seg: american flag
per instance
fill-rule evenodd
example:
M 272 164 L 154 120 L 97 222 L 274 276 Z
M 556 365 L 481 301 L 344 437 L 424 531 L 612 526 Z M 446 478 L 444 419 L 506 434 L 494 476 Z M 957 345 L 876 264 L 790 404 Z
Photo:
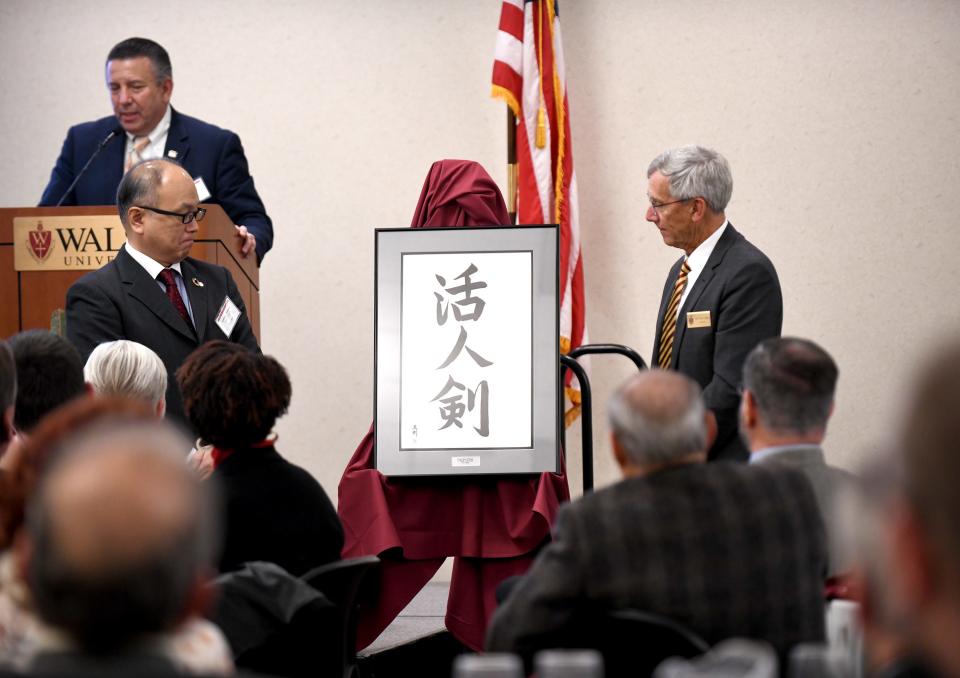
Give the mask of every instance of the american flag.
M 492 97 L 503 99 L 517 117 L 516 144 L 517 154 L 518 224 L 558 223 L 560 227 L 560 349 L 564 354 L 586 342 L 585 308 L 578 211 L 578 197 L 571 142 L 569 110 L 557 0 L 503 0 L 492 77 Z M 568 385 L 567 393 L 576 408 L 567 415 L 568 424 L 580 403 L 579 390 Z

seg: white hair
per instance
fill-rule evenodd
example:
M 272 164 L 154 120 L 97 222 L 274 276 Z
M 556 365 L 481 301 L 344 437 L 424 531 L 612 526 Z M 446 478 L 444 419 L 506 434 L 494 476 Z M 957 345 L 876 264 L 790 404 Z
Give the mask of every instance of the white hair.
M 165 366 L 157 354 L 149 348 L 139 343 L 127 340 L 117 340 L 99 344 L 91 353 L 84 367 L 84 378 L 99 395 L 121 396 L 145 401 L 155 406 L 164 400 L 167 386 L 167 374 Z
M 732 195 L 733 182 L 732 175 L 728 162 L 723 156 L 714 150 L 695 145 L 687 145 L 668 150 L 657 156 L 648 166 L 647 177 L 658 171 L 669 180 L 670 191 L 674 199 L 685 200 L 702 197 L 713 211 L 719 213 L 724 211 Z

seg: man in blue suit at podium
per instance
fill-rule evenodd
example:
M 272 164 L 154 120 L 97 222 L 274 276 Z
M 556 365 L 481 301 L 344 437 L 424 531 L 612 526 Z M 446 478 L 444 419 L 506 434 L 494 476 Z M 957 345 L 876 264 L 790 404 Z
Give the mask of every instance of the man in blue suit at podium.
M 239 137 L 234 133 L 180 113 L 169 105 L 174 83 L 169 55 L 161 45 L 145 38 L 128 38 L 112 48 L 106 60 L 106 81 L 115 115 L 71 127 L 39 206 L 66 205 L 110 205 L 115 203 L 117 187 L 124 172 L 139 161 L 162 157 L 178 161 L 195 181 L 201 202 L 220 204 L 237 227 L 237 235 L 243 242 L 243 255 L 247 256 L 254 252 L 260 262 L 272 245 L 273 237 L 272 223 L 255 188 Z

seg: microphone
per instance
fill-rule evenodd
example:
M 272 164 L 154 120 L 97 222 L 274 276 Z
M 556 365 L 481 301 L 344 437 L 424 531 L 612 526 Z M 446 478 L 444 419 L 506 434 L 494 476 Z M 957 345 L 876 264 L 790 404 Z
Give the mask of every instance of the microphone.
M 99 154 L 113 139 L 119 135 L 121 130 L 118 126 L 110 132 L 100 143 L 97 148 L 58 201 L 55 207 L 60 207 L 67 196 L 74 188 L 80 179 L 87 170 L 93 161 Z

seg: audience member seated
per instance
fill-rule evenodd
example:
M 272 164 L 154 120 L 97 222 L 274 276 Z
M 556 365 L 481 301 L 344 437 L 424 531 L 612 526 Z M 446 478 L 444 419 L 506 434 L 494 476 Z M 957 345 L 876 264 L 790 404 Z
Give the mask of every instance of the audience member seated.
M 905 414 L 894 439 L 893 451 L 886 463 L 885 473 L 873 475 L 868 486 L 881 513 L 876 544 L 880 556 L 871 560 L 875 584 L 863 598 L 865 612 L 899 635 L 905 650 L 938 675 L 960 675 L 960 556 L 960 492 L 956 489 L 960 472 L 960 415 L 960 341 L 955 341 L 926 360 L 910 393 Z M 894 675 L 919 675 L 914 665 Z
M 100 344 L 91 353 L 84 367 L 84 378 L 96 394 L 103 396 L 113 396 L 130 398 L 143 401 L 153 407 L 158 417 L 164 416 L 166 404 L 165 398 L 167 383 L 167 375 L 165 366 L 157 354 L 149 348 L 139 343 L 127 340 L 115 340 Z
M 741 433 L 751 453 L 750 463 L 793 468 L 804 474 L 812 486 L 828 537 L 828 576 L 834 577 L 848 571 L 851 563 L 841 558 L 835 518 L 835 504 L 841 492 L 850 487 L 854 477 L 847 472 L 826 464 L 822 445 L 834 407 L 834 396 L 838 375 L 837 365 L 826 351 L 811 341 L 795 338 L 772 338 L 762 342 L 748 355 L 744 368 L 744 391 L 741 403 L 740 420 Z
M 305 470 L 284 460 L 275 448 L 276 437 L 269 437 L 275 421 L 288 410 L 292 388 L 285 369 L 273 358 L 255 353 L 237 344 L 224 341 L 212 341 L 195 350 L 176 373 L 188 421 L 201 438 L 214 446 L 211 454 L 216 468 L 211 477 L 219 481 L 225 500 L 224 546 L 220 564 L 220 571 L 238 570 L 247 561 L 271 561 L 297 577 L 314 567 L 339 559 L 343 543 L 343 530 L 333 505 L 319 483 Z
M 32 600 L 21 577 L 22 569 L 15 566 L 11 545 L 24 520 L 24 508 L 49 464 L 59 458 L 60 450 L 71 437 L 107 423 L 130 426 L 150 423 L 156 419 L 155 411 L 144 403 L 125 399 L 95 397 L 79 399 L 64 406 L 44 419 L 27 441 L 19 447 L 11 465 L 0 476 L 0 665 L 23 667 L 33 658 L 49 634 L 37 619 Z M 196 617 L 188 619 L 166 638 L 165 645 L 175 664 L 192 673 L 224 674 L 233 671 L 228 645 L 217 627 L 205 620 Z M 112 512 L 121 509 L 105 503 Z
M 0 458 L 2 458 L 15 435 L 14 418 L 16 395 L 16 370 L 12 351 L 5 340 L 0 339 Z
M 494 615 L 487 637 L 488 650 L 520 653 L 527 661 L 537 649 L 578 645 L 589 634 L 597 613 L 630 608 L 669 617 L 712 644 L 733 636 L 765 640 L 782 654 L 797 643 L 824 640 L 822 574 L 826 559 L 823 530 L 812 490 L 802 474 L 786 469 L 728 464 L 703 464 L 716 427 L 696 383 L 679 373 L 655 370 L 636 375 L 618 390 L 608 408 L 614 452 L 625 479 L 561 507 L 552 539 Z
M 890 508 L 892 493 L 897 484 L 888 450 L 874 452 L 853 486 L 838 497 L 837 506 L 840 537 L 852 567 L 846 578 L 848 595 L 859 604 L 859 621 L 863 642 L 862 661 L 865 675 L 886 678 L 920 678 L 933 675 L 923 664 L 912 647 L 902 619 L 892 613 L 886 588 L 891 580 L 888 537 L 884 524 Z
M 30 330 L 15 335 L 9 339 L 16 365 L 17 391 L 14 424 L 19 434 L 28 434 L 44 416 L 61 405 L 86 392 L 83 374 L 83 362 L 77 350 L 64 338 L 44 330 Z

